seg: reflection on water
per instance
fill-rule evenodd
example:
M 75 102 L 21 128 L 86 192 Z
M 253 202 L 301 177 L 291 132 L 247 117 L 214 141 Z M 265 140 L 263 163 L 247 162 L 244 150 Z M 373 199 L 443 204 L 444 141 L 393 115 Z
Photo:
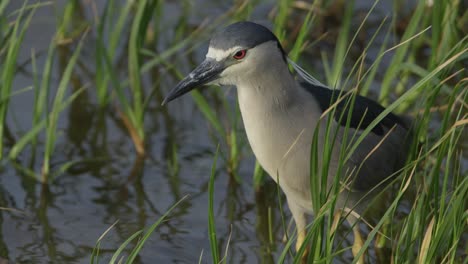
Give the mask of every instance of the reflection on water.
M 153 234 L 138 257 L 137 263 L 194 263 L 203 254 L 203 263 L 210 262 L 208 231 L 208 183 L 214 154 L 219 138 L 189 97 L 184 97 L 167 107 L 160 107 L 163 95 L 177 80 L 165 65 L 154 67 L 143 78 L 144 89 L 151 97 L 145 115 L 145 125 L 147 157 L 138 159 L 131 140 L 119 116 L 118 107 L 112 103 L 107 108 L 98 108 L 94 88 L 95 66 L 93 41 L 87 41 L 78 65 L 72 73 L 69 94 L 86 87 L 60 117 L 57 144 L 52 162 L 54 168 L 72 161 L 73 165 L 48 185 L 42 185 L 20 168 L 25 167 L 40 172 L 41 158 L 37 156 L 44 151 L 42 142 L 19 157 L 15 166 L 2 166 L 0 174 L 0 206 L 16 210 L 0 210 L 0 257 L 19 263 L 87 263 L 97 240 L 106 229 L 118 220 L 116 225 L 101 242 L 102 263 L 106 262 L 122 242 L 135 232 L 152 224 L 172 205 L 187 194 L 190 196 L 179 205 Z M 215 185 L 215 213 L 220 252 L 224 254 L 225 248 L 229 244 L 229 263 L 274 263 L 285 246 L 282 242 L 283 230 L 276 185 L 269 181 L 258 193 L 251 188 L 254 157 L 245 143 L 237 173 L 243 182 L 237 183 L 226 170 L 227 165 L 224 159 L 219 159 Z M 14 81 L 14 90 L 31 85 L 34 79 L 30 59 L 31 49 L 35 52 L 39 69 L 44 63 L 48 47 L 56 30 L 55 17 L 62 12 L 65 0 L 38 9 L 22 46 L 19 63 L 24 65 Z M 176 36 L 173 29 L 180 27 L 195 27 L 208 17 L 212 20 L 228 9 L 215 1 L 203 1 L 203 9 L 191 8 L 185 3 L 166 3 L 160 19 L 164 24 L 159 26 L 159 33 L 152 40 L 157 53 L 169 48 L 174 40 L 181 41 L 185 36 Z M 6 139 L 8 145 L 30 128 L 34 93 L 23 93 L 12 99 L 7 125 L 10 132 Z M 93 26 L 95 15 L 102 12 L 105 1 L 77 1 L 78 7 L 72 25 L 78 27 L 83 23 Z M 61 75 L 73 52 L 74 45 L 58 46 L 56 61 L 52 75 L 52 87 L 56 87 Z M 175 54 L 174 64 L 186 73 L 200 59 L 204 51 L 202 47 L 200 52 Z M 275 3 L 264 3 L 253 10 L 256 20 L 265 21 Z M 126 43 L 122 40 L 116 60 L 122 75 L 126 75 Z M 349 230 L 342 228 L 337 242 L 349 247 Z M 21 1 L 12 1 L 7 10 L 18 9 Z M 320 61 L 320 54 L 306 54 L 316 62 Z M 224 111 L 224 105 L 213 103 L 218 113 Z M 346 264 L 351 257 L 349 252 L 341 256 Z M 94 39 L 96 33 L 93 27 L 87 38 Z M 226 146 L 221 144 L 221 152 L 228 156 Z M 243 142 L 246 137 L 240 132 Z M 284 214 L 290 216 L 286 208 Z

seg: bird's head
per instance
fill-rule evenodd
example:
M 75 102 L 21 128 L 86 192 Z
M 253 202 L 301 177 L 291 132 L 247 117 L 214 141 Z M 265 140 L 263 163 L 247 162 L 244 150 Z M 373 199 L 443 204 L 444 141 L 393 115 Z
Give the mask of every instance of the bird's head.
M 277 38 L 270 30 L 263 26 L 252 22 L 238 22 L 228 26 L 214 35 L 211 40 L 205 60 L 199 65 L 174 88 L 164 99 L 163 104 L 167 103 L 179 97 L 193 89 L 207 84 L 230 85 L 236 85 L 248 78 L 255 78 L 255 75 L 261 72 L 268 72 L 269 68 L 287 66 L 286 56 Z

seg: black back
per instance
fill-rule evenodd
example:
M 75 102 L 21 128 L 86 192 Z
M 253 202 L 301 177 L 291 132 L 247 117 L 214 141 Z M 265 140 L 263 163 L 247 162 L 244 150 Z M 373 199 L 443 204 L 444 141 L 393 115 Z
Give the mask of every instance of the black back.
M 366 129 L 376 118 L 380 114 L 386 109 L 374 101 L 365 97 L 357 95 L 354 101 L 354 106 L 353 104 L 350 120 L 350 127 L 362 130 Z M 322 111 L 325 111 L 339 99 L 339 91 L 334 91 L 325 87 L 319 86 L 306 82 L 301 82 L 301 84 L 305 89 L 316 97 Z M 372 130 L 373 133 L 383 136 L 384 132 L 384 128 L 390 129 L 397 124 L 402 126 L 408 129 L 402 119 L 393 113 L 389 113 L 386 117 L 379 122 Z M 346 125 L 352 101 L 345 98 L 338 103 L 335 110 L 334 119 L 343 126 Z

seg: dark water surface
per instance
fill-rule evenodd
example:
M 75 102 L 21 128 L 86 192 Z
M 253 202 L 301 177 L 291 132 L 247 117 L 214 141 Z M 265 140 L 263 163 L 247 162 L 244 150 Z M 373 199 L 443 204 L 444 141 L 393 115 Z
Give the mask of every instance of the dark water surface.
M 144 159 L 138 159 L 131 139 L 122 124 L 114 105 L 106 109 L 98 109 L 92 76 L 94 65 L 94 47 L 86 43 L 80 58 L 81 64 L 74 73 L 72 88 L 88 85 L 86 90 L 60 115 L 57 144 L 52 159 L 52 170 L 69 161 L 78 161 L 69 170 L 59 175 L 47 186 L 43 186 L 35 179 L 22 173 L 20 169 L 9 164 L 0 171 L 0 206 L 15 210 L 0 211 L 0 256 L 16 263 L 89 263 L 92 250 L 101 234 L 118 220 L 115 226 L 101 242 L 101 263 L 106 263 L 121 243 L 135 232 L 151 225 L 176 202 L 188 195 L 169 217 L 151 236 L 137 259 L 137 263 L 195 263 L 203 254 L 202 263 L 212 263 L 208 235 L 208 182 L 219 138 L 188 95 L 163 108 L 160 104 L 162 97 L 178 80 L 163 67 L 156 67 L 155 74 L 145 74 L 143 78 L 146 91 L 157 90 L 150 102 L 145 118 L 146 147 L 149 155 Z M 283 234 L 276 186 L 269 178 L 261 192 L 255 192 L 252 186 L 254 158 L 239 124 L 240 141 L 243 145 L 241 162 L 236 174 L 242 180 L 239 185 L 228 172 L 223 157 L 218 161 L 214 195 L 217 234 L 222 255 L 229 240 L 228 263 L 274 263 L 285 246 L 281 241 Z M 30 60 L 32 49 L 35 53 L 40 74 L 44 63 L 48 47 L 56 30 L 56 17 L 62 12 L 65 1 L 57 1 L 52 5 L 39 8 L 25 37 L 18 63 L 25 65 L 14 81 L 14 90 L 30 86 L 33 81 Z M 194 28 L 206 19 L 212 20 L 226 12 L 231 6 L 214 1 L 199 0 L 190 2 L 188 16 L 182 12 L 184 3 L 165 2 L 158 50 L 168 49 L 174 36 L 174 29 L 183 22 Z M 7 122 L 12 133 L 17 138 L 29 130 L 32 121 L 33 92 L 25 92 L 11 99 Z M 196 52 L 187 54 L 184 49 L 171 60 L 184 74 L 203 58 L 207 45 L 205 40 Z M 27 150 L 19 157 L 18 164 L 40 172 L 43 149 L 41 142 L 34 158 Z M 58 52 L 52 75 L 52 87 L 56 87 L 64 64 L 69 58 L 72 45 Z M 266 2 L 257 6 L 252 13 L 254 20 L 270 25 L 268 14 L 274 7 L 274 3 Z M 306 53 L 309 62 L 300 63 L 319 74 L 318 79 L 323 80 L 320 51 Z M 83 16 L 93 22 L 92 4 L 96 5 L 98 13 L 102 12 L 105 1 L 81 1 Z M 388 9 L 389 4 L 381 3 L 370 19 L 376 28 Z M 334 44 L 325 42 L 319 46 L 322 52 L 328 52 L 330 59 Z M 343 244 L 349 247 L 349 229 L 343 228 L 340 240 L 348 240 Z M 8 10 L 12 11 L 20 7 L 23 1 L 11 1 Z M 235 89 L 229 89 L 228 100 L 235 105 Z M 272 242 L 268 235 L 268 211 L 271 215 Z M 221 116 L 224 107 L 218 103 L 211 102 Z M 346 264 L 351 258 L 350 252 L 343 254 L 341 261 Z M 221 144 L 221 156 L 228 154 L 227 145 Z M 173 153 L 177 155 L 178 166 L 172 169 Z M 375 49 L 369 51 L 376 53 L 382 40 L 378 38 Z M 96 31 L 92 29 L 87 37 L 95 38 Z M 361 18 L 357 15 L 353 23 L 360 24 Z M 357 47 L 356 54 L 351 54 L 352 59 L 360 55 Z M 126 52 L 123 42 L 119 52 Z M 125 63 L 121 75 L 127 74 Z M 289 212 L 284 208 L 284 214 L 289 217 Z M 367 34 L 371 37 L 373 25 Z M 357 5 L 357 11 L 364 7 Z
M 211 262 L 208 232 L 208 199 L 207 188 L 215 150 L 218 139 L 190 98 L 186 97 L 169 106 L 170 111 L 161 108 L 158 98 L 153 99 L 145 116 L 148 157 L 143 160 L 138 160 L 133 144 L 118 118 L 113 108 L 102 110 L 97 108 L 91 79 L 78 69 L 74 76 L 82 84 L 91 83 L 90 87 L 60 116 L 57 145 L 52 161 L 53 169 L 68 161 L 83 161 L 57 177 L 49 186 L 43 187 L 34 179 L 11 166 L 4 166 L 0 178 L 0 205 L 16 211 L 0 211 L 0 256 L 16 263 L 89 263 L 92 250 L 101 234 L 114 223 L 119 221 L 101 242 L 101 263 L 106 263 L 114 251 L 133 233 L 151 225 L 177 201 L 189 195 L 171 214 L 168 221 L 164 222 L 149 239 L 137 259 L 137 263 L 195 263 L 203 253 L 203 263 Z M 231 236 L 229 259 L 234 263 L 255 263 L 262 250 L 261 235 L 256 229 L 260 207 L 256 207 L 258 199 L 264 206 L 274 206 L 276 187 L 270 183 L 269 198 L 256 198 L 251 185 L 254 157 L 247 151 L 238 172 L 244 180 L 242 184 L 236 184 L 226 172 L 223 162 L 219 161 L 215 192 L 215 214 L 220 247 L 224 247 Z M 39 8 L 36 12 L 21 49 L 19 64 L 25 62 L 24 72 L 16 76 L 13 89 L 21 89 L 32 84 L 31 50 L 35 51 L 39 68 L 44 64 L 48 47 L 56 30 L 56 17 L 62 12 L 65 1 L 57 1 L 53 5 Z M 13 134 L 19 136 L 28 130 L 32 121 L 33 92 L 15 96 L 10 103 L 8 119 Z M 204 9 L 192 9 L 189 25 L 195 26 L 206 17 L 216 17 L 223 13 L 227 5 L 203 1 Z M 167 38 L 173 37 L 173 29 L 181 19 L 181 3 L 166 3 L 164 23 L 167 30 L 161 34 Z M 57 58 L 53 71 L 51 87 L 57 87 L 62 69 L 59 61 L 68 59 L 70 51 L 64 51 L 64 58 Z M 180 167 L 176 173 L 171 173 L 168 168 L 171 150 L 175 140 L 177 148 L 177 157 Z M 161 70 L 161 94 L 170 89 L 178 81 Z M 86 45 L 80 59 L 92 70 L 94 46 Z M 92 10 L 85 0 L 80 2 L 87 17 L 92 20 Z M 27 167 L 32 157 L 26 153 L 17 161 Z M 12 11 L 20 7 L 23 1 L 12 1 L 7 8 Z M 36 171 L 40 172 L 41 158 L 39 154 L 32 163 Z M 103 1 L 96 1 L 99 12 L 103 12 Z M 161 49 L 167 48 L 170 40 L 162 40 Z M 191 65 L 181 66 L 183 72 L 187 72 Z M 149 91 L 153 86 L 149 81 L 144 80 Z M 275 243 L 282 237 L 278 231 Z M 180 55 L 178 64 L 186 60 Z M 201 51 L 195 58 L 200 58 L 205 51 Z M 90 38 L 96 33 L 91 31 Z

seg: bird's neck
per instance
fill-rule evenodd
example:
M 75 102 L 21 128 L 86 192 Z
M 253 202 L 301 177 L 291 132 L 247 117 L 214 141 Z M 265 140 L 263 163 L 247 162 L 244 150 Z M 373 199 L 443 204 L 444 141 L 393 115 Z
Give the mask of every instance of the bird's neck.
M 310 95 L 300 86 L 289 72 L 277 70 L 269 73 L 268 77 L 259 73 L 255 78 L 243 78 L 243 82 L 237 83 L 239 105 L 246 133 L 252 149 L 257 159 L 265 170 L 276 180 L 276 176 L 288 158 L 289 153 L 301 153 L 298 155 L 305 155 L 311 152 L 309 148 L 316 122 L 320 116 L 320 112 L 318 106 Z M 297 149 L 306 146 L 301 152 Z
M 284 68 L 280 68 L 264 70 L 258 70 L 254 72 L 249 76 L 238 83 L 237 86 L 240 108 L 244 107 L 248 109 L 262 107 L 269 111 L 276 109 L 284 109 L 289 107 L 293 103 L 297 103 L 297 99 L 301 96 L 301 90 L 293 76 L 286 67 Z

